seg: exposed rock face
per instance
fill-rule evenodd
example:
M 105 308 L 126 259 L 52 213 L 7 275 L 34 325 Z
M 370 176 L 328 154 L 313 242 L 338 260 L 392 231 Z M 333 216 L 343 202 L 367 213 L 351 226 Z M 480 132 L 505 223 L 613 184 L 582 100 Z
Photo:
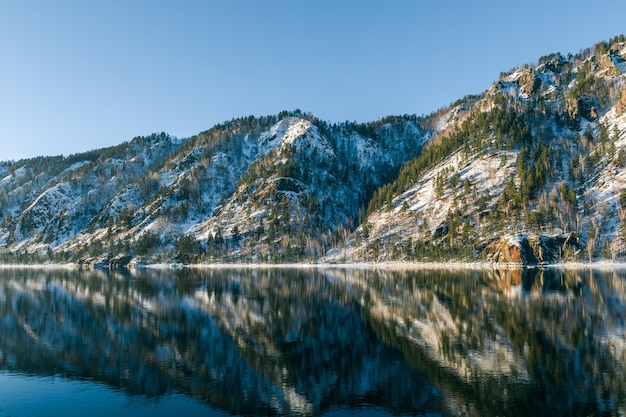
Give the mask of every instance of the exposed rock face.
M 606 75 L 614 77 L 621 75 L 621 71 L 619 69 L 616 65 L 611 56 L 607 53 L 608 54 L 598 54 L 596 60 L 598 65 L 600 69 L 605 71 Z
M 565 114 L 569 120 L 572 125 L 579 125 L 581 116 L 580 114 L 579 101 L 575 99 L 570 98 L 566 100 Z
M 126 268 L 129 266 L 131 260 L 131 256 L 127 254 L 116 255 L 113 259 L 112 258 L 109 262 L 109 269 L 113 269 Z
M 582 116 L 583 117 L 588 120 L 592 121 L 597 120 L 598 114 L 592 100 L 587 97 L 583 97 L 576 99 L 568 99 L 566 103 L 566 107 L 565 111 L 571 122 L 574 123 L 579 124 Z
M 484 257 L 489 261 L 496 263 L 502 263 L 523 266 L 541 265 L 558 262 L 566 260 L 576 253 L 581 248 L 581 244 L 576 234 L 572 233 L 567 235 L 552 236 L 538 235 L 525 235 L 505 236 L 492 242 L 486 246 L 484 253 Z
M 485 249 L 486 259 L 496 263 L 504 263 L 520 265 L 530 264 L 527 258 L 528 253 L 532 254 L 532 250 L 528 251 L 529 246 L 526 236 L 517 236 L 512 238 L 508 237 L 501 238 L 490 243 Z
M 534 71 L 527 71 L 522 74 L 518 80 L 521 92 L 527 94 L 533 94 L 539 91 L 541 84 L 541 80 L 535 76 Z
M 626 85 L 621 92 L 621 96 L 619 101 L 617 102 L 616 107 L 616 114 L 619 116 L 623 115 L 626 111 Z
M 120 254 L 113 257 L 106 255 L 97 259 L 91 259 L 89 258 L 80 260 L 78 263 L 82 269 L 89 270 L 104 270 L 108 269 L 112 270 L 125 269 L 129 268 L 131 263 L 132 257 L 128 254 Z

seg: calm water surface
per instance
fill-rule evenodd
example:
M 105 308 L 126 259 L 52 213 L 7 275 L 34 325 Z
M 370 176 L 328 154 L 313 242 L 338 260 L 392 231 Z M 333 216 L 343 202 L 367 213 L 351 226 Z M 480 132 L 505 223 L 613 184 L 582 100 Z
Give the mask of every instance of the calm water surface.
M 125 416 L 194 415 L 322 415 L 333 416 L 360 415 L 626 415 L 626 271 L 421 271 L 233 269 L 229 270 L 140 271 L 132 274 L 55 270 L 0 270 L 0 416 L 107 415 Z

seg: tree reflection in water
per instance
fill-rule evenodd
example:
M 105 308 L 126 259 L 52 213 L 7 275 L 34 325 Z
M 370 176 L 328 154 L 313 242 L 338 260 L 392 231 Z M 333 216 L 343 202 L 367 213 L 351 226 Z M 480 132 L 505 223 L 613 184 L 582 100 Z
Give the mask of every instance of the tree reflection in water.
M 445 270 L 239 269 L 140 271 L 131 274 L 58 270 L 0 270 L 0 368 L 35 375 L 59 375 L 97 380 L 131 395 L 159 396 L 174 392 L 186 394 L 233 414 L 319 414 L 338 409 L 377 408 L 393 414 L 433 413 L 451 415 L 582 414 L 622 413 L 626 411 L 625 365 L 626 355 L 624 276 L 623 272 L 514 270 L 449 271 Z

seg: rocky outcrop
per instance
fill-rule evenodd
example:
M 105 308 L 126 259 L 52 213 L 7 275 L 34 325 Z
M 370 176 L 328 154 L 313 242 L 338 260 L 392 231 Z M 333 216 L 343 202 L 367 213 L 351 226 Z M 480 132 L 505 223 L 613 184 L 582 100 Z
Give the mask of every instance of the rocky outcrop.
M 78 264 L 81 269 L 90 270 L 104 270 L 111 269 L 109 270 L 128 269 L 131 265 L 132 257 L 128 254 L 120 254 L 115 256 L 106 255 L 96 259 L 86 258 L 88 259 L 82 259 L 78 261 Z
M 117 269 L 124 268 L 128 268 L 132 258 L 129 254 L 121 254 L 112 258 L 109 262 L 109 269 L 115 270 Z
M 621 71 L 616 65 L 612 57 L 608 54 L 598 54 L 596 59 L 599 69 L 605 71 L 605 75 L 613 77 L 621 76 Z
M 622 90 L 620 96 L 620 98 L 615 107 L 616 114 L 619 116 L 623 115 L 626 111 L 626 85 Z
M 524 237 L 519 237 L 517 236 L 498 239 L 488 244 L 484 251 L 484 257 L 489 261 L 496 263 L 503 263 L 519 265 L 523 265 L 528 264 L 527 253 L 526 249 L 527 243 L 527 239 Z
M 573 233 L 566 235 L 549 236 L 545 235 L 521 235 L 505 236 L 493 241 L 486 246 L 483 252 L 483 256 L 486 260 L 494 263 L 515 265 L 520 266 L 537 266 L 570 260 L 579 252 L 582 247 L 577 235 Z
M 518 81 L 520 88 L 521 92 L 528 95 L 537 93 L 541 86 L 541 81 L 535 74 L 534 70 L 530 70 L 523 73 L 520 77 Z

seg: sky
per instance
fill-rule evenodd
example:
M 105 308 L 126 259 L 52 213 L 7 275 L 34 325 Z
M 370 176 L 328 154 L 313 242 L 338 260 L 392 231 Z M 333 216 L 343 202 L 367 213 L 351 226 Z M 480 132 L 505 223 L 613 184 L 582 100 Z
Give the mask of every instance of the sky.
M 376 120 L 388 115 L 430 113 L 466 95 L 484 92 L 502 73 L 553 52 L 572 53 L 626 32 L 626 1 L 527 1 L 520 2 L 451 0 L 319 0 L 315 1 L 279 0 L 168 0 L 0 0 L 0 160 L 15 160 L 37 156 L 67 155 L 122 143 L 135 137 L 163 131 L 180 138 L 189 137 L 235 117 L 268 115 L 299 108 L 329 122 Z

